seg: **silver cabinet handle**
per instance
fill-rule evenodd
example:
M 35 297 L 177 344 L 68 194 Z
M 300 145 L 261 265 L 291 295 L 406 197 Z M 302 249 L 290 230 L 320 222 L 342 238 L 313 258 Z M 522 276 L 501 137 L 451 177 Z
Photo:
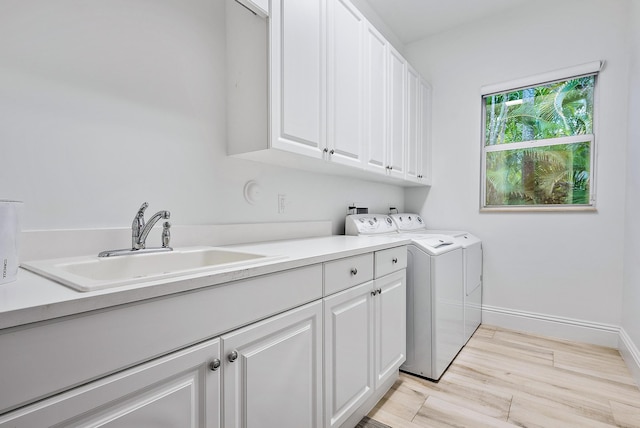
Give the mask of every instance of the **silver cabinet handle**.
M 358 273 L 357 268 L 352 268 L 351 271 L 351 275 L 355 276 Z
M 397 258 L 393 258 L 392 261 L 395 265 L 398 261 L 398 259 Z
M 219 368 L 221 364 L 221 363 L 220 359 L 216 358 L 210 362 L 208 368 L 212 371 L 217 371 Z
M 238 352 L 235 350 L 228 355 L 228 361 L 230 362 L 234 362 L 238 357 Z

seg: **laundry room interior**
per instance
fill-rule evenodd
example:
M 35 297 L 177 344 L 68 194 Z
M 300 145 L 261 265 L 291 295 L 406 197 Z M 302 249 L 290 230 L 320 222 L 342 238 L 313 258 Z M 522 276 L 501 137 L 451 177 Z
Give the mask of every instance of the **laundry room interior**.
M 640 427 L 640 222 L 640 129 L 640 0 L 458 0 L 447 6 L 435 0 L 180 0 L 87 2 L 79 0 L 0 0 L 0 201 L 20 201 L 17 279 L 0 284 L 0 359 L 15 365 L 0 366 L 0 426 L 48 426 L 52 414 L 61 414 L 56 426 L 86 426 L 94 410 L 80 408 L 71 396 L 101 383 L 220 336 L 222 345 L 230 333 L 318 301 L 321 339 L 312 395 L 317 402 L 308 426 L 355 426 L 367 415 L 389 426 L 400 426 L 369 413 L 387 399 L 406 355 L 379 384 L 353 401 L 354 413 L 326 407 L 344 391 L 329 389 L 327 326 L 329 266 L 346 257 L 372 256 L 358 272 L 377 282 L 377 254 L 411 245 L 411 238 L 400 233 L 390 241 L 345 233 L 350 213 L 385 222 L 389 214 L 419 216 L 425 231 L 462 231 L 482 243 L 480 325 L 496 329 L 613 350 L 623 363 L 632 397 L 622 401 L 624 416 L 599 419 L 603 426 Z M 485 88 L 503 85 L 504 91 L 545 83 L 539 76 L 573 77 L 565 71 L 596 63 L 595 77 L 589 202 L 581 207 L 486 207 L 485 189 Z M 29 371 L 20 364 L 40 364 L 29 345 L 49 333 L 34 333 L 78 319 L 182 297 L 226 283 L 294 272 L 322 264 L 318 294 L 268 310 L 264 314 L 184 339 L 168 327 L 176 341 L 156 350 L 107 361 L 77 372 L 65 361 L 59 378 L 40 388 L 28 383 L 14 391 Z M 78 261 L 111 249 L 137 250 L 131 219 L 141 218 L 148 249 L 212 246 L 275 257 L 258 266 L 237 264 L 221 273 L 190 273 L 188 278 L 174 275 L 140 285 L 134 281 L 82 291 L 65 283 L 62 273 L 47 275 L 44 260 Z M 365 73 L 371 52 L 368 27 L 402 58 L 425 86 L 418 97 L 419 135 L 413 149 L 406 145 L 413 132 L 408 124 L 399 161 L 404 171 L 386 164 L 371 165 L 371 141 L 396 131 L 397 109 L 383 120 L 371 113 L 373 78 Z M 194 426 L 239 426 L 229 410 L 224 371 L 217 423 L 200 420 L 215 410 L 194 405 Z M 272 26 L 297 14 L 318 24 L 317 40 L 285 38 L 305 27 L 303 20 L 277 35 Z M 343 41 L 336 34 L 352 13 L 360 19 L 361 32 Z M 317 254 L 290 241 L 321 239 Z M 167 216 L 145 229 L 144 219 L 161 210 L 171 211 Z M 419 410 L 417 419 L 406 427 L 433 426 Z M 123 403 L 134 391 L 115 394 L 108 403 Z M 265 426 L 256 415 L 249 415 L 244 426 Z M 528 424 L 505 416 L 502 422 L 529 426 L 554 426 Z M 431 376 L 418 377 L 418 382 L 438 385 Z M 418 156 L 420 171 L 407 179 Z M 62 412 L 55 397 L 70 399 Z M 411 112 L 406 92 L 399 105 Z M 132 334 L 114 347 L 138 341 Z M 393 105 L 395 95 L 385 92 L 384 102 Z M 348 56 L 357 41 L 360 56 Z M 319 120 L 317 128 L 305 121 L 309 116 Z M 320 58 L 304 44 L 315 43 Z M 288 79 L 296 72 L 304 77 L 292 83 Z M 93 408 L 103 410 L 108 405 L 98 400 Z M 304 284 L 310 273 L 294 278 Z

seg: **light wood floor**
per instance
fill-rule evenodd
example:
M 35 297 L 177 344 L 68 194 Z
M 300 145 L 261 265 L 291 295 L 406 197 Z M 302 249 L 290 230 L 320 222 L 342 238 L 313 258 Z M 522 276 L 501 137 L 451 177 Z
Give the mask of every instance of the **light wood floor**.
M 608 348 L 547 338 L 486 326 L 481 326 L 460 353 L 438 383 L 401 373 L 400 379 L 368 416 L 393 428 L 444 427 L 537 427 L 552 428 L 629 427 L 640 428 L 640 392 L 617 350 Z

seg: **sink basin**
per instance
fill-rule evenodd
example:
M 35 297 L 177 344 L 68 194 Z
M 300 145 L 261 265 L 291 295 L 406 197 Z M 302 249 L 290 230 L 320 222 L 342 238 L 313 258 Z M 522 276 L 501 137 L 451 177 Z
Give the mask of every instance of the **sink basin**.
M 212 247 L 194 247 L 192 248 L 178 249 L 168 252 L 135 254 L 112 257 L 101 257 L 93 256 L 25 262 L 21 267 L 80 291 L 92 291 L 149 281 L 199 273 L 242 267 L 253 264 L 271 261 L 282 257 L 257 254 Z

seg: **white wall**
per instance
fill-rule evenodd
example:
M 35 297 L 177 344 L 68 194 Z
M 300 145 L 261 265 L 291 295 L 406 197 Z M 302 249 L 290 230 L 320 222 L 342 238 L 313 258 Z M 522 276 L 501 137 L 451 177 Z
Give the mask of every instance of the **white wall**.
M 624 278 L 622 321 L 623 338 L 622 349 L 624 355 L 631 367 L 635 368 L 635 379 L 640 385 L 640 263 L 640 222 L 638 221 L 640 209 L 640 130 L 637 119 L 640 115 L 640 1 L 632 1 L 630 17 L 631 55 L 631 61 L 629 87 L 629 126 L 627 164 L 627 183 L 625 231 Z
M 527 325 L 532 329 L 561 336 L 572 334 L 561 330 L 572 323 L 604 333 L 604 342 L 610 344 L 621 318 L 623 241 L 624 223 L 628 64 L 626 32 L 628 0 L 541 0 L 479 22 L 449 31 L 407 46 L 407 55 L 416 68 L 432 82 L 434 95 L 433 104 L 433 186 L 428 194 L 423 190 L 406 191 L 407 207 L 419 209 L 433 228 L 465 228 L 483 238 L 485 251 L 483 303 L 489 314 L 520 327 Z M 481 86 L 590 62 L 595 60 L 607 60 L 607 65 L 599 80 L 597 136 L 597 213 L 479 213 L 481 128 Z M 602 341 L 588 332 L 581 340 Z M 546 321 L 536 324 L 539 313 Z
M 172 220 L 175 225 L 314 220 L 333 220 L 333 233 L 342 233 L 347 204 L 355 201 L 370 205 L 373 210 L 385 210 L 390 202 L 402 207 L 405 195 L 400 187 L 279 168 L 226 157 L 225 102 L 225 45 L 224 0 L 115 0 L 91 3 L 84 0 L 32 1 L 1 0 L 0 11 L 0 198 L 25 200 L 23 229 L 94 228 L 128 226 L 142 201 L 150 202 L 149 213 L 162 209 L 172 210 Z M 253 178 L 261 184 L 263 199 L 253 206 L 243 199 L 243 184 Z M 283 215 L 277 213 L 277 194 L 287 194 L 288 204 Z

